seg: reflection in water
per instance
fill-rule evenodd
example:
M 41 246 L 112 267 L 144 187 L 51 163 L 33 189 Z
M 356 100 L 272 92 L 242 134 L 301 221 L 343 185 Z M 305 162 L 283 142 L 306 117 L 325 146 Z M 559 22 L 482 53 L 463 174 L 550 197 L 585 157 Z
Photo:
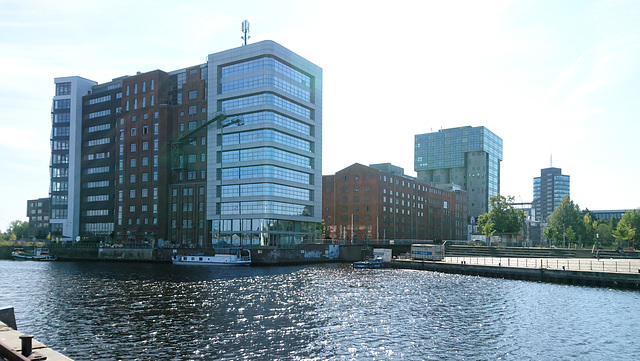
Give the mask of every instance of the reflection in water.
M 20 331 L 35 334 L 37 339 L 76 360 L 99 360 L 282 359 L 532 359 L 633 359 L 640 349 L 633 341 L 640 329 L 637 309 L 640 293 L 634 292 L 544 284 L 406 270 L 353 270 L 349 265 L 328 265 L 297 267 L 245 268 L 185 267 L 170 265 L 97 263 L 44 263 L 0 261 L 0 274 L 13 276 L 0 279 L 0 305 L 14 305 Z

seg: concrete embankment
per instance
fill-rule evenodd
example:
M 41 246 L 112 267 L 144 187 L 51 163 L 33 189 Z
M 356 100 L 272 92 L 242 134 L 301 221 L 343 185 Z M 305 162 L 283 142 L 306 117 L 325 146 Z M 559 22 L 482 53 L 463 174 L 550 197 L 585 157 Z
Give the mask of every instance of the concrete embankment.
M 391 262 L 391 267 L 402 269 L 413 269 L 448 273 L 480 276 L 498 278 L 513 279 L 563 284 L 580 285 L 617 288 L 640 289 L 640 274 L 591 271 L 561 270 L 542 268 L 509 267 L 499 266 L 493 266 L 462 263 L 458 264 L 454 263 L 407 260 L 395 260 Z
M 0 359 L 4 360 L 13 361 L 46 360 L 49 361 L 72 361 L 71 359 L 48 347 L 33 338 L 33 335 L 26 335 L 14 329 L 15 325 L 15 320 L 12 307 L 0 309 L 0 339 Z M 6 322 L 11 323 L 11 328 Z

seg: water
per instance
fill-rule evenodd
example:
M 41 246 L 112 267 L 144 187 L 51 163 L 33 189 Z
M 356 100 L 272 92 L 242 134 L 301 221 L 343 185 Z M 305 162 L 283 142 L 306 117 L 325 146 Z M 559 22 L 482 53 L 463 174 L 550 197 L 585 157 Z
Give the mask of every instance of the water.
M 140 264 L 0 261 L 0 306 L 14 306 L 19 330 L 34 335 L 40 341 L 75 360 L 212 360 L 216 359 L 375 360 L 639 360 L 640 346 L 637 341 L 640 328 L 640 292 L 547 284 L 407 270 L 354 270 L 348 265 L 329 265 L 259 268 L 255 267 L 217 268 Z

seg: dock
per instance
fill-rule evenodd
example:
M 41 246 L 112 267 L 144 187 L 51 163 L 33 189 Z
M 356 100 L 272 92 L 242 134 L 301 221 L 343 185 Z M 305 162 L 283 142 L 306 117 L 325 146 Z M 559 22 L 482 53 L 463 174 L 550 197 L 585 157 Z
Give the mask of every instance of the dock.
M 10 361 L 33 361 L 37 360 L 58 361 L 73 361 L 73 360 L 48 347 L 42 343 L 34 339 L 32 335 L 26 335 L 20 332 L 15 329 L 15 319 L 13 315 L 13 308 L 0 308 L 0 359 Z
M 391 262 L 391 267 L 401 269 L 411 269 L 488 277 L 553 283 L 640 290 L 640 259 L 619 260 L 603 259 L 558 259 L 548 258 L 544 259 L 522 258 L 474 257 L 445 257 L 444 261 L 426 261 L 406 259 L 396 259 Z

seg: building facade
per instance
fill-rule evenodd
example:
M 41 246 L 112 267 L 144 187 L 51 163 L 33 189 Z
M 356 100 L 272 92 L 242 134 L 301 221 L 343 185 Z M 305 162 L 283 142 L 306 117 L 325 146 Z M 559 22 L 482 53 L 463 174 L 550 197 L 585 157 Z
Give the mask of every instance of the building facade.
M 463 191 L 450 192 L 433 187 L 405 175 L 403 169 L 389 164 L 380 164 L 368 166 L 354 164 L 332 175 L 323 175 L 323 216 L 326 238 L 337 240 L 358 242 L 372 240 L 466 240 L 468 211 L 467 204 L 467 194 Z
M 52 229 L 68 238 L 121 243 L 162 242 L 195 246 L 225 245 L 290 245 L 302 242 L 314 236 L 317 223 L 321 220 L 322 106 L 322 69 L 275 42 L 265 41 L 209 55 L 207 63 L 168 72 L 157 70 L 119 78 L 103 84 L 77 77 L 57 78 L 53 117 L 51 176 Z
M 52 237 L 60 239 L 75 239 L 79 234 L 80 202 L 80 190 L 82 135 L 82 121 L 83 117 L 82 108 L 82 97 L 90 92 L 92 86 L 98 83 L 78 76 L 54 78 L 55 90 L 52 107 L 51 157 L 50 164 L 50 225 Z
M 541 176 L 533 178 L 533 207 L 535 211 L 535 221 L 545 222 L 556 207 L 560 205 L 564 196 L 570 194 L 570 175 L 562 175 L 562 170 L 559 168 L 550 167 L 541 170 Z
M 467 126 L 458 128 L 442 129 L 436 132 L 415 135 L 414 169 L 417 173 L 417 178 L 425 183 L 434 185 L 442 185 L 453 184 L 458 185 L 468 193 L 468 200 L 469 216 L 475 218 L 480 215 L 488 212 L 489 199 L 500 193 L 500 163 L 502 159 L 502 139 L 488 129 L 482 126 L 476 127 Z
M 83 96 L 82 132 L 80 190 L 80 200 L 79 237 L 84 238 L 89 238 L 95 241 L 109 241 L 113 236 L 115 220 L 116 179 L 117 159 L 117 140 L 118 116 L 122 110 L 122 79 L 116 79 L 111 82 L 92 86 L 90 94 Z
M 49 234 L 49 198 L 38 198 L 40 199 L 28 200 L 27 203 L 27 214 L 29 226 L 28 229 L 28 239 L 33 240 L 44 240 Z
M 321 220 L 322 134 L 322 69 L 273 41 L 265 41 L 209 55 L 208 62 L 208 98 L 209 118 L 223 111 L 228 119 L 208 128 L 207 169 L 207 219 L 218 242 L 237 244 L 274 245 L 290 245 L 299 243 L 314 237 L 316 226 Z

